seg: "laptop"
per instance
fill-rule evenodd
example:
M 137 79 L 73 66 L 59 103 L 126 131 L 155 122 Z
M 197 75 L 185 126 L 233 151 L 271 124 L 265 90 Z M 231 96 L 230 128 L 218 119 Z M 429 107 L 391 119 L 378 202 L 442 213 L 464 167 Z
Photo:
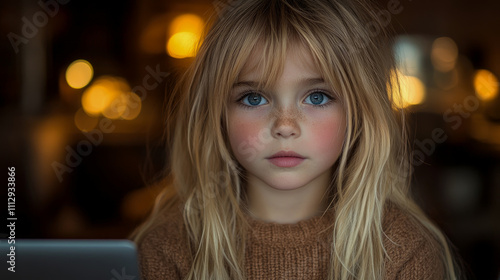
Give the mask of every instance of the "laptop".
M 11 280 L 29 280 L 33 279 L 62 280 L 140 280 L 140 274 L 137 257 L 137 251 L 134 243 L 128 240 L 30 240 L 16 239 L 14 244 L 9 244 L 8 240 L 0 239 L 0 279 Z

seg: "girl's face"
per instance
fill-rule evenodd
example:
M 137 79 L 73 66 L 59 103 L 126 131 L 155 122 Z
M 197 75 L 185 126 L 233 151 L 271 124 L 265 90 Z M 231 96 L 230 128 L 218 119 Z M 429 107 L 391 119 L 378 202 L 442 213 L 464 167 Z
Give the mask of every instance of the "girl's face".
M 341 153 L 346 127 L 343 107 L 336 94 L 323 80 L 322 76 L 314 64 L 311 54 L 303 48 L 297 46 L 288 51 L 282 74 L 269 90 L 262 90 L 257 87 L 262 70 L 256 65 L 259 60 L 259 50 L 254 51 L 245 65 L 237 83 L 233 86 L 228 109 L 228 133 L 232 150 L 237 160 L 246 171 L 248 187 L 257 184 L 261 187 L 279 190 L 290 190 L 313 185 L 320 185 L 324 188 L 328 185 L 332 172 L 332 167 Z

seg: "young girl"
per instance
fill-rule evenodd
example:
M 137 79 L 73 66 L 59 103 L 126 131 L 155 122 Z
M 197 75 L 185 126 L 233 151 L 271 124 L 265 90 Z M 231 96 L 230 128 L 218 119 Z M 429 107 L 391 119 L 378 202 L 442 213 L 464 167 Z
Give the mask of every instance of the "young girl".
M 218 17 L 207 34 L 195 60 L 185 75 L 168 109 L 176 123 L 168 129 L 171 133 L 171 164 L 170 181 L 157 201 L 151 217 L 134 234 L 139 247 L 143 279 L 456 279 L 455 265 L 445 238 L 408 195 L 409 167 L 403 113 L 393 102 L 398 87 L 391 78 L 395 70 L 390 38 L 383 28 L 384 20 L 376 10 L 362 0 L 244 0 L 230 3 Z

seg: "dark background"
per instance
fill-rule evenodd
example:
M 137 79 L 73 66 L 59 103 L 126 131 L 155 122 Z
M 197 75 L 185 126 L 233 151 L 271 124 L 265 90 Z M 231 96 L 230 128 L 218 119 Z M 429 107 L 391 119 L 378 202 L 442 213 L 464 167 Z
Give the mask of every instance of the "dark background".
M 4 170 L 3 179 L 7 181 L 7 167 L 16 167 L 16 238 L 125 238 L 147 213 L 160 187 L 154 184 L 160 171 L 164 166 L 167 153 L 162 142 L 163 126 L 163 106 L 165 91 L 174 84 L 179 73 L 192 59 L 173 59 L 163 49 L 167 39 L 167 28 L 174 17 L 184 13 L 195 13 L 204 19 L 223 2 L 209 0 L 157 1 L 153 0 L 89 1 L 44 1 L 58 4 L 58 8 L 27 42 L 18 45 L 18 52 L 9 39 L 9 34 L 22 34 L 26 19 L 33 23 L 33 15 L 43 10 L 38 1 L 1 1 L 0 6 L 0 134 L 0 162 Z M 421 104 L 410 107 L 411 134 L 415 140 L 414 151 L 421 157 L 415 158 L 413 188 L 416 198 L 428 214 L 443 230 L 454 244 L 464 260 L 471 279 L 500 279 L 500 97 L 486 102 L 478 99 L 472 82 L 475 69 L 488 69 L 498 78 L 500 74 L 500 1 L 409 0 L 393 1 L 378 0 L 381 10 L 390 10 L 387 5 L 397 5 L 399 13 L 392 13 L 388 20 L 403 40 L 413 42 L 420 52 L 418 76 L 426 86 L 426 98 Z M 73 90 L 65 83 L 64 74 L 69 64 L 78 59 L 85 59 L 93 64 L 94 80 L 104 75 L 122 77 L 131 87 L 144 85 L 144 78 L 151 73 L 146 69 L 157 69 L 169 75 L 146 93 L 139 116 L 132 120 L 112 120 L 113 131 L 102 133 L 102 141 L 78 160 L 70 157 L 74 164 L 59 179 L 53 167 L 54 161 L 66 165 L 71 150 L 76 151 L 87 136 L 75 126 L 74 115 L 81 107 L 80 98 L 85 89 Z M 433 68 L 431 53 L 434 40 L 440 37 L 451 37 L 458 49 L 458 56 L 452 71 L 440 72 Z M 4 184 L 0 198 L 4 202 L 0 217 L 5 221 L 7 217 L 7 183 Z M 431 140 L 435 129 L 442 130 L 447 140 L 437 142 Z M 4 227 L 0 232 L 2 239 L 9 235 Z

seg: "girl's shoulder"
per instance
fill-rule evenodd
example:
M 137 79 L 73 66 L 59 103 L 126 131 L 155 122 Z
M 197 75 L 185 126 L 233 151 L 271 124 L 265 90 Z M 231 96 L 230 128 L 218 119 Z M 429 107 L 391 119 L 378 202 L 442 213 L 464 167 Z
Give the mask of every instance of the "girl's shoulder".
M 423 225 L 423 224 L 410 214 L 393 204 L 388 204 L 384 213 L 383 225 L 384 233 L 384 246 L 387 253 L 386 265 L 387 273 L 387 279 L 394 279 L 397 277 L 404 279 L 442 279 L 444 271 L 442 259 L 442 253 L 438 242 Z
M 178 245 L 186 238 L 184 223 L 183 219 L 182 212 L 179 207 L 173 207 L 169 212 L 162 215 L 157 216 L 158 221 L 155 222 L 155 226 L 152 226 L 144 236 L 142 239 L 142 243 L 151 243 L 155 245 L 155 247 L 161 247 L 174 245 Z
M 414 232 L 414 230 L 420 227 L 418 222 L 407 212 L 401 208 L 397 205 L 391 202 L 388 202 L 385 207 L 383 218 L 383 225 L 384 231 L 392 231 L 396 234 L 402 231 L 405 231 L 405 233 Z M 411 235 L 415 238 L 416 236 Z
M 417 243 L 421 241 L 426 240 L 431 237 L 429 233 L 421 222 L 415 217 L 392 202 L 388 202 L 385 208 L 383 219 L 383 229 L 387 237 L 391 237 L 395 241 L 403 241 L 413 243 Z
M 174 208 L 167 214 L 158 217 L 160 221 L 146 233 L 138 244 L 139 258 L 142 274 L 144 279 L 181 279 L 181 276 L 186 274 L 189 269 L 189 265 L 191 261 L 189 251 L 187 234 L 183 222 L 182 212 L 178 208 Z

